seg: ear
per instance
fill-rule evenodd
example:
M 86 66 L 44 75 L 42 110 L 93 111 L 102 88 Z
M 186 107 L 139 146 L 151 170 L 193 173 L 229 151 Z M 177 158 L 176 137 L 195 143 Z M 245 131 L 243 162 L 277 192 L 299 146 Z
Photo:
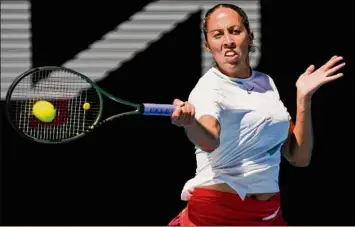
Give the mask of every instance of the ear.
M 205 49 L 209 52 L 211 52 L 211 48 L 210 50 L 208 43 L 205 41 L 204 40 L 204 45 Z

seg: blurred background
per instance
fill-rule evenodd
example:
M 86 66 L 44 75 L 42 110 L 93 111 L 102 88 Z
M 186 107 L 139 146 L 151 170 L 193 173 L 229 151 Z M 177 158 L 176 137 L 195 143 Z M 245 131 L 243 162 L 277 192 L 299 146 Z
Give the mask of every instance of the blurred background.
M 350 17 L 353 8 L 350 1 L 331 1 L 327 2 L 267 0 L 221 1 L 111 1 L 61 1 L 1 0 L 1 108 L 4 109 L 4 101 L 7 90 L 16 76 L 29 68 L 46 65 L 66 66 L 87 75 L 112 94 L 133 102 L 172 103 L 174 98 L 185 100 L 201 75 L 211 66 L 212 60 L 202 46 L 201 22 L 206 10 L 218 3 L 233 3 L 243 8 L 249 16 L 258 51 L 251 55 L 253 69 L 267 73 L 274 79 L 284 103 L 295 120 L 296 109 L 296 80 L 311 63 L 319 67 L 335 54 L 343 56 L 348 65 L 344 68 L 345 77 L 322 87 L 313 98 L 313 119 L 315 138 L 315 147 L 311 165 L 305 168 L 295 168 L 282 160 L 280 178 L 280 183 L 284 216 L 290 225 L 351 225 L 353 189 L 351 183 L 354 147 L 352 143 L 353 103 L 354 83 L 352 23 Z M 3 115 L 1 119 L 2 139 L 2 217 L 4 225 L 166 225 L 186 204 L 180 200 L 180 193 L 185 182 L 195 175 L 195 165 L 194 146 L 187 140 L 182 129 L 171 125 L 169 118 L 140 116 L 122 118 L 101 127 L 91 134 L 77 141 L 62 145 L 46 145 L 30 142 L 17 135 Z M 107 100 L 104 109 L 109 114 L 119 111 L 121 107 Z

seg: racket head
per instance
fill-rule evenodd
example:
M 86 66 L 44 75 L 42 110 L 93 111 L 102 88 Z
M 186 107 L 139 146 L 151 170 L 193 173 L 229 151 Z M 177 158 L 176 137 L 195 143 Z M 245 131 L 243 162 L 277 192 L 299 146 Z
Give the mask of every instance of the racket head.
M 5 106 L 5 110 L 7 118 L 12 127 L 21 135 L 28 139 L 41 143 L 53 144 L 60 143 L 65 143 L 82 137 L 97 125 L 102 115 L 103 107 L 103 98 L 97 86 L 87 77 L 73 70 L 67 68 L 55 66 L 44 66 L 31 69 L 18 76 L 10 86 L 6 96 Z M 46 101 L 53 105 L 55 110 L 55 116 L 53 120 L 49 122 L 44 122 L 35 117 L 33 110 L 33 106 L 38 101 Z

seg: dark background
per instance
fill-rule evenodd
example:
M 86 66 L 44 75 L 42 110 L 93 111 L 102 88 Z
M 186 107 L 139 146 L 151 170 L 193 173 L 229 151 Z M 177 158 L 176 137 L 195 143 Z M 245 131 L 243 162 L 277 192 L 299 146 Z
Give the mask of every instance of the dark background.
M 180 200 L 180 193 L 184 183 L 194 175 L 195 167 L 194 149 L 185 136 L 182 129 L 171 125 L 168 118 L 135 116 L 120 119 L 104 126 L 84 138 L 69 144 L 52 146 L 32 143 L 18 136 L 3 117 L 2 122 L 2 200 L 3 221 L 4 225 L 166 225 L 186 204 Z M 298 77 L 311 63 L 319 67 L 335 54 L 344 56 L 347 64 L 344 78 L 322 87 L 313 98 L 313 119 L 315 138 L 315 147 L 311 165 L 306 168 L 295 168 L 282 160 L 280 179 L 284 216 L 290 225 L 351 225 L 353 209 L 352 201 L 354 189 L 351 184 L 354 148 L 352 126 L 354 113 L 352 112 L 354 83 L 352 31 L 354 25 L 350 23 L 351 2 L 339 1 L 311 5 L 308 1 L 274 1 L 262 1 L 262 57 L 257 69 L 271 75 L 274 79 L 284 102 L 294 119 L 296 108 L 296 92 L 295 83 Z M 200 61 L 200 15 L 197 13 L 170 33 L 115 71 L 98 84 L 113 94 L 133 102 L 148 102 L 171 103 L 174 98 L 185 100 L 201 74 Z M 62 64 L 140 9 L 149 1 L 127 1 L 123 4 L 93 1 L 84 5 L 58 1 L 34 1 L 32 5 L 33 47 L 33 66 Z M 106 111 L 119 110 L 107 101 Z

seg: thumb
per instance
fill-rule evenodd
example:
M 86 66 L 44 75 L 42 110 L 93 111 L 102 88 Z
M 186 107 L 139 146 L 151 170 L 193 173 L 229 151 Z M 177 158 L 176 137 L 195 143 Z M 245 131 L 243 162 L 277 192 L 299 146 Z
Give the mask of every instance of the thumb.
M 311 65 L 306 69 L 305 74 L 307 75 L 311 74 L 315 69 L 315 66 L 313 65 Z
M 181 106 L 184 105 L 184 102 L 179 99 L 174 99 L 173 104 L 173 105 L 177 106 Z

